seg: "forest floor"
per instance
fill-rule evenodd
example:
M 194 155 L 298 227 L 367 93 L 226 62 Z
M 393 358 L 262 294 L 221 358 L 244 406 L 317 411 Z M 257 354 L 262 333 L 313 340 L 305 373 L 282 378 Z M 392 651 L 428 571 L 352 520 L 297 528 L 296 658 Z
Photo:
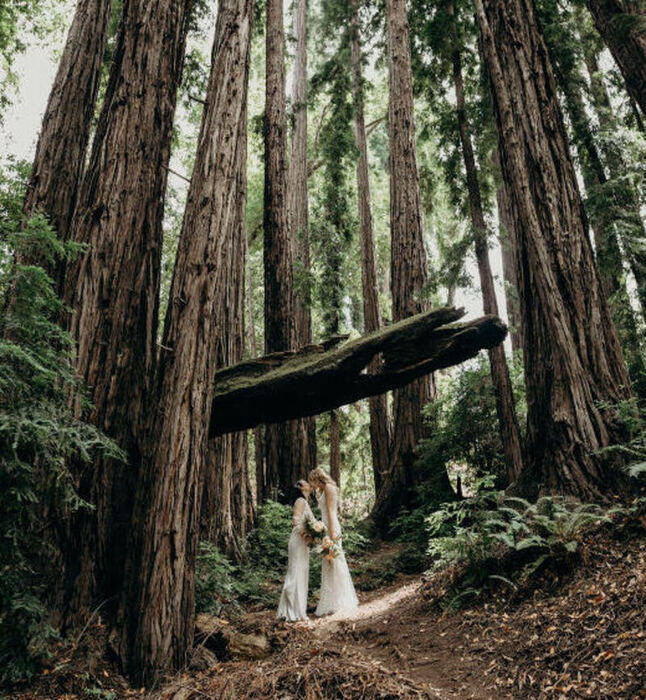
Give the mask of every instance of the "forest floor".
M 98 698 L 104 700 L 141 696 L 153 700 L 178 700 L 260 698 L 440 698 L 444 699 L 567 698 L 646 698 L 646 552 L 644 536 L 626 541 L 597 533 L 586 542 L 584 559 L 573 572 L 544 579 L 538 589 L 510 596 L 502 592 L 482 594 L 463 609 L 448 611 L 426 601 L 420 576 L 402 576 L 387 586 L 360 595 L 361 607 L 350 616 L 332 616 L 295 624 L 277 623 L 271 610 L 244 614 L 229 623 L 239 632 L 267 635 L 271 651 L 264 659 L 216 661 L 202 670 L 189 670 L 174 677 L 152 693 L 130 687 L 99 651 L 100 626 L 70 654 L 45 670 L 31 690 L 9 696 L 21 700 Z M 81 667 L 72 656 L 84 660 Z

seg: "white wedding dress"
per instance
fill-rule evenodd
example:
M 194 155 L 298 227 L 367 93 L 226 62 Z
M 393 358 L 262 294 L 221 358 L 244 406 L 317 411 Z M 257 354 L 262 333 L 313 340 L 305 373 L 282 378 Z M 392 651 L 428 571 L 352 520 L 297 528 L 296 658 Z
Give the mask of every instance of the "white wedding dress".
M 315 614 L 319 616 L 358 608 L 358 599 L 352 581 L 345 555 L 341 547 L 341 551 L 336 557 L 330 561 L 323 559 L 321 569 L 321 578 L 320 599 Z M 326 492 L 317 493 L 317 501 L 322 513 L 322 518 L 328 530 L 328 534 L 340 537 L 342 533 L 338 517 L 338 489 L 333 486 L 333 494 L 332 513 L 333 523 L 328 522 L 328 514 L 326 504 Z
M 309 562 L 310 552 L 309 547 L 301 535 L 305 520 L 314 517 L 308 502 L 303 498 L 299 498 L 295 503 L 304 502 L 304 509 L 299 518 L 295 519 L 288 546 L 288 566 L 277 614 L 278 618 L 289 621 L 308 620 L 306 613 L 309 581 Z

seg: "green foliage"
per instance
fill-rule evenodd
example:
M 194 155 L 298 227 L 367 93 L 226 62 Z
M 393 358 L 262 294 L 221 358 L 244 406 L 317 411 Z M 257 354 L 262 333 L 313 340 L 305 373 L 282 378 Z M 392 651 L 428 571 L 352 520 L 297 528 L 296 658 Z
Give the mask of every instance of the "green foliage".
M 623 425 L 629 437 L 624 443 L 609 446 L 600 450 L 600 454 L 617 454 L 625 464 L 625 470 L 629 477 L 639 480 L 643 478 L 646 471 L 646 417 L 644 409 L 636 397 L 611 405 L 603 403 L 599 405 L 602 410 L 613 410 L 616 414 L 618 422 Z
M 479 591 L 485 584 L 500 580 L 516 588 L 514 581 L 526 581 L 545 568 L 560 568 L 569 566 L 579 554 L 584 532 L 593 525 L 603 522 L 611 522 L 611 516 L 616 509 L 605 510 L 596 504 L 584 504 L 558 497 L 542 497 L 534 504 L 520 498 L 507 497 L 501 492 L 485 490 L 474 498 L 446 504 L 427 519 L 429 539 L 428 553 L 432 558 L 434 571 L 457 565 L 464 567 L 452 603 Z
M 52 7 L 47 0 L 12 0 L 12 2 L 0 2 L 0 121 L 4 110 L 10 102 L 10 90 L 18 84 L 18 78 L 13 69 L 15 58 L 27 49 L 25 41 L 26 34 L 43 38 L 57 25 L 59 11 Z
M 235 568 L 225 555 L 221 553 L 213 543 L 204 540 L 200 545 L 200 549 L 196 562 L 195 585 L 195 593 L 196 609 L 201 612 L 205 612 L 215 615 L 220 615 L 227 606 L 237 607 L 236 597 L 239 592 L 235 578 Z
M 71 457 L 89 464 L 98 454 L 121 459 L 121 453 L 114 444 L 93 427 L 76 418 L 69 405 L 88 406 L 74 373 L 72 363 L 73 341 L 59 325 L 64 307 L 53 291 L 52 281 L 43 268 L 23 261 L 42 260 L 51 265 L 78 252 L 78 246 L 61 242 L 43 216 L 37 215 L 26 222 L 22 221 L 21 205 L 26 169 L 21 166 L 8 175 L 0 174 L 0 292 L 4 312 L 0 321 L 0 533 L 0 683 L 15 682 L 32 674 L 39 659 L 47 654 L 48 646 L 56 632 L 47 622 L 47 612 L 42 597 L 47 585 L 46 572 L 40 567 L 54 555 L 45 544 L 43 514 L 56 512 L 62 517 L 73 510 L 90 506 L 78 498 L 67 464 Z
M 474 363 L 460 369 L 452 376 L 443 378 L 436 401 L 429 403 L 425 410 L 429 437 L 421 441 L 418 450 L 419 466 L 422 482 L 425 474 L 437 474 L 444 468 L 462 474 L 463 486 L 468 486 L 469 479 L 478 478 L 486 474 L 493 475 L 498 488 L 507 486 L 507 476 L 500 434 L 497 428 L 497 416 L 495 391 L 491 380 L 489 362 L 482 354 Z M 520 361 L 515 357 L 510 367 L 520 424 L 523 424 L 524 390 Z M 429 498 L 422 494 L 422 502 L 429 502 Z M 432 491 L 427 495 L 432 498 Z
M 260 604 L 264 607 L 270 607 L 277 604 L 278 597 L 287 566 L 287 545 L 292 529 L 292 507 L 269 500 L 259 508 L 256 526 L 247 537 L 243 562 L 237 566 L 232 563 L 210 543 L 202 542 L 196 564 L 196 610 L 218 614 L 224 609 L 235 609 L 240 602 Z M 311 577 L 311 589 L 318 588 L 317 577 L 320 582 L 320 563 L 317 569 L 312 558 Z

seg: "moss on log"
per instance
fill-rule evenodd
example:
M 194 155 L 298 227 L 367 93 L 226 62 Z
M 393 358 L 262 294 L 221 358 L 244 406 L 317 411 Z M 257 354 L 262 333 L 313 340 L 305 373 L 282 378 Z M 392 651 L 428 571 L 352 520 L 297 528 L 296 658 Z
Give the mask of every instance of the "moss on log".
M 212 437 L 252 427 L 262 423 L 274 423 L 296 418 L 314 415 L 397 388 L 433 371 L 455 365 L 473 357 L 482 349 L 488 349 L 502 342 L 507 332 L 505 324 L 496 316 L 485 316 L 469 322 L 455 323 L 465 314 L 465 310 L 446 307 L 422 313 L 347 342 L 345 336 L 338 336 L 320 345 L 310 345 L 298 351 L 275 353 L 223 369 L 215 374 L 210 433 Z M 367 375 L 366 368 L 374 356 L 380 356 L 380 372 Z

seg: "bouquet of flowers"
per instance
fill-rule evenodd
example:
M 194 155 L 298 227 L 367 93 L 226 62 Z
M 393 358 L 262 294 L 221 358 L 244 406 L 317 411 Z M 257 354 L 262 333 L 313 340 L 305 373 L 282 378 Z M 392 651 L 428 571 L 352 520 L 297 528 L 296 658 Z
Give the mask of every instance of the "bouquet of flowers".
M 306 518 L 303 524 L 303 532 L 310 537 L 312 541 L 322 543 L 327 535 L 327 528 L 324 523 L 313 518 Z
M 326 561 L 330 562 L 338 556 L 341 552 L 340 537 L 332 538 L 328 536 L 324 536 L 318 549 Z

